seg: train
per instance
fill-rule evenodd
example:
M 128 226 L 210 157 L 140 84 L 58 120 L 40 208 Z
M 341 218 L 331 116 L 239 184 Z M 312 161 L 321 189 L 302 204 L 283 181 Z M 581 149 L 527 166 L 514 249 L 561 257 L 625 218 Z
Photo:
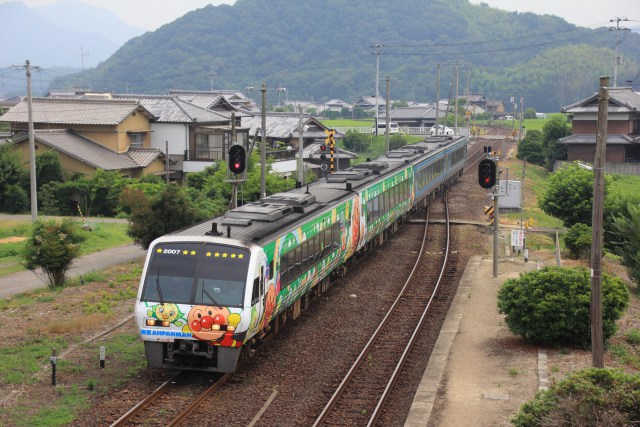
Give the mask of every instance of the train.
M 240 360 L 251 354 L 264 338 L 278 331 L 288 319 L 294 319 L 308 306 L 310 298 L 327 291 L 332 277 L 343 273 L 354 259 L 379 245 L 406 220 L 411 211 L 427 206 L 431 197 L 463 175 L 469 141 L 463 136 L 451 137 L 434 137 L 390 151 L 382 156 L 331 174 L 307 185 L 271 195 L 228 211 L 221 215 L 158 238 L 151 243 L 147 252 L 135 304 L 135 319 L 145 351 L 148 367 L 228 373 L 235 372 Z

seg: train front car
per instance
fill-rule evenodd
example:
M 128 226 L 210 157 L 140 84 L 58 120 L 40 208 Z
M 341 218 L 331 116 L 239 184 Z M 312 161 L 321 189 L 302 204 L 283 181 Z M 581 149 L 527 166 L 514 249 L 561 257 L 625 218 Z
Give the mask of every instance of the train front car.
M 251 265 L 251 253 L 250 248 L 211 241 L 182 241 L 176 236 L 159 238 L 150 246 L 136 303 L 136 320 L 144 345 L 148 366 L 153 367 L 219 372 L 235 372 L 241 349 L 251 322 L 251 308 L 245 310 L 245 305 L 250 299 L 251 286 L 248 280 Z

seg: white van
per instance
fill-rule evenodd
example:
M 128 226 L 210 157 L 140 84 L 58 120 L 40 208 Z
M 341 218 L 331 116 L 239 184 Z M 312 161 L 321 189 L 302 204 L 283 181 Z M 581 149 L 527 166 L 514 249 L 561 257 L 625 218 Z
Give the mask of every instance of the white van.
M 389 126 L 390 130 L 390 134 L 397 134 L 400 132 L 398 124 L 394 122 L 390 122 Z M 383 123 L 378 123 L 377 128 L 378 126 L 378 130 L 377 134 L 380 135 L 384 135 L 386 131 L 386 122 L 381 122 Z M 372 125 L 371 132 L 372 135 L 376 135 L 376 127 Z

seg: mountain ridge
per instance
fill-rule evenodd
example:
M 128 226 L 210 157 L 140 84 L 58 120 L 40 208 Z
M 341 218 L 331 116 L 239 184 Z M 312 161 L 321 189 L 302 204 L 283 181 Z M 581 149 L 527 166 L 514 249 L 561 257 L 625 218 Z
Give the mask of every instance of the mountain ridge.
M 564 101 L 571 102 L 596 90 L 599 76 L 613 69 L 614 41 L 607 28 L 591 30 L 573 25 L 556 16 L 500 11 L 484 4 L 474 5 L 467 0 L 397 0 L 392 7 L 384 0 L 306 0 L 293 2 L 286 0 L 238 0 L 234 5 L 208 6 L 188 13 L 168 24 L 129 40 L 104 62 L 84 73 L 89 85 L 104 91 L 164 94 L 176 87 L 198 90 L 258 88 L 263 81 L 267 83 L 269 96 L 273 99 L 276 88 L 286 88 L 288 98 L 324 101 L 333 98 L 351 99 L 375 93 L 375 58 L 371 54 L 375 43 L 383 44 L 380 65 L 381 95 L 386 75 L 391 79 L 391 98 L 434 103 L 437 87 L 437 69 L 440 64 L 440 95 L 445 99 L 451 91 L 456 69 L 459 63 L 460 94 L 466 92 L 467 74 L 471 93 L 506 101 L 512 96 L 525 96 L 525 106 L 542 111 L 557 111 Z M 630 34 L 621 48 L 628 57 L 640 57 L 640 35 Z M 79 75 L 53 80 L 51 88 L 64 90 L 78 85 Z M 636 62 L 619 71 L 619 82 L 640 71 Z M 572 63 L 562 62 L 563 56 L 571 58 Z M 583 55 L 567 54 L 574 51 Z

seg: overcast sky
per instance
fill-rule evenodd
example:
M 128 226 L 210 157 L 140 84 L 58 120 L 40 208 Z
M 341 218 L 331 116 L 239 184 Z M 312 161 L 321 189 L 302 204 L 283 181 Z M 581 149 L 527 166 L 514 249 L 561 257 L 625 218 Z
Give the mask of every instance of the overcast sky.
M 618 17 L 630 19 L 623 25 L 637 31 L 640 27 L 640 0 L 537 0 L 470 0 L 474 4 L 485 3 L 493 7 L 509 11 L 528 12 L 556 15 L 576 25 L 592 28 L 611 25 L 609 20 Z M 188 12 L 208 5 L 233 4 L 236 0 L 79 0 L 88 4 L 110 10 L 128 24 L 147 30 L 153 30 L 178 18 Z M 56 0 L 21 0 L 30 7 L 46 4 L 56 3 Z M 0 0 L 1 3 L 16 0 Z

